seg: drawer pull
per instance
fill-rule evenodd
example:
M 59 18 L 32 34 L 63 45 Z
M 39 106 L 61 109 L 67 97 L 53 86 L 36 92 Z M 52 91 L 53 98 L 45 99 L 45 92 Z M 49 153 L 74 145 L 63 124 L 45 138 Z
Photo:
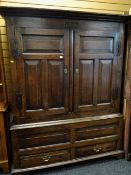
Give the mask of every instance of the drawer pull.
M 93 147 L 93 151 L 98 152 L 99 152 L 103 149 L 102 148 L 100 145 L 96 145 Z
M 42 158 L 44 162 L 48 162 L 50 160 L 51 156 L 49 154 L 45 154 L 47 155 L 42 156 Z

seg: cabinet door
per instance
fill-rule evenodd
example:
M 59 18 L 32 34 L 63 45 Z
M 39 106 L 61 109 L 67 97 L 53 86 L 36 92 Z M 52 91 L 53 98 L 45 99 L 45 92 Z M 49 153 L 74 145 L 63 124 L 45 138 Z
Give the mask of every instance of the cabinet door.
M 27 27 L 22 28 L 22 27 L 15 28 L 14 32 L 15 34 L 14 39 L 17 46 L 17 54 L 15 60 L 14 65 L 12 65 L 12 72 L 15 65 L 16 73 L 12 74 L 13 79 L 15 83 L 14 87 L 15 87 L 14 93 L 16 102 L 15 107 L 16 108 L 15 115 L 18 115 L 17 119 L 20 118 L 25 122 L 30 121 L 36 121 L 43 120 L 43 121 L 47 118 L 53 120 L 53 115 L 58 114 L 64 114 L 68 112 L 68 89 L 69 85 L 68 84 L 69 76 L 68 72 L 69 68 L 68 60 L 69 56 L 68 47 L 69 43 L 69 31 L 62 29 L 48 29 L 40 28 L 36 26 L 31 28 Z
M 89 112 L 93 115 L 92 111 L 98 113 L 98 111 L 103 112 L 118 112 L 119 110 L 120 94 L 121 84 L 122 56 L 122 50 L 121 33 L 116 31 L 103 31 L 99 29 L 99 31 L 87 30 L 76 30 L 75 33 L 75 63 L 74 68 L 75 66 L 74 74 L 75 76 L 74 81 L 75 85 L 74 98 L 74 105 L 75 111 L 80 112 L 84 111 Z

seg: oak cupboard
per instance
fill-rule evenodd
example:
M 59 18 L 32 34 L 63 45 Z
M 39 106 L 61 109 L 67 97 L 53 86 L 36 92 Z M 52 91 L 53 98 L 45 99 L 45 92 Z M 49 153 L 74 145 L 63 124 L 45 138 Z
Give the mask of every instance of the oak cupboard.
M 60 17 L 62 16 L 52 17 L 25 17 L 13 15 L 6 17 L 7 23 L 10 48 L 10 63 L 12 83 L 12 99 L 11 106 L 14 116 L 13 124 L 11 128 L 13 154 L 14 174 L 55 166 L 112 155 L 119 156 L 123 154 L 122 140 L 123 126 L 123 117 L 121 113 L 121 93 L 123 62 L 124 38 L 124 24 L 118 20 L 105 20 L 93 18 L 89 20 L 87 19 Z

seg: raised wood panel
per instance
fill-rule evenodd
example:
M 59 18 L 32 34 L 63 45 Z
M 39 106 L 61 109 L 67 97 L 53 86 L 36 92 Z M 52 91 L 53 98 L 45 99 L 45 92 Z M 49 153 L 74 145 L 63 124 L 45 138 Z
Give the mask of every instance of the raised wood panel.
M 113 38 L 99 37 L 81 37 L 80 39 L 81 53 L 98 53 L 96 54 L 101 53 L 113 53 Z M 102 46 L 100 49 L 100 45 Z
M 25 35 L 24 37 L 23 35 L 23 45 L 24 49 L 23 47 L 24 52 L 38 52 L 51 53 L 53 52 L 58 53 L 62 53 L 63 51 L 63 37 L 49 36 L 29 36 Z
M 79 79 L 80 83 L 80 105 L 91 105 L 93 102 L 93 92 L 94 76 L 94 61 L 92 60 L 80 60 L 80 81 Z
M 41 62 L 39 61 L 31 61 L 27 60 L 29 61 L 25 61 L 25 78 L 26 94 L 26 104 L 27 110 L 38 109 L 42 109 L 42 91 L 41 86 L 40 86 L 42 82 L 41 81 Z
M 100 60 L 99 63 L 99 71 L 98 86 L 98 103 L 110 103 L 111 101 L 112 81 L 112 60 Z
M 48 61 L 48 83 L 49 83 L 48 87 L 49 97 L 48 95 L 49 108 L 62 107 L 64 106 L 64 87 L 65 89 L 64 84 L 64 68 L 63 61 Z

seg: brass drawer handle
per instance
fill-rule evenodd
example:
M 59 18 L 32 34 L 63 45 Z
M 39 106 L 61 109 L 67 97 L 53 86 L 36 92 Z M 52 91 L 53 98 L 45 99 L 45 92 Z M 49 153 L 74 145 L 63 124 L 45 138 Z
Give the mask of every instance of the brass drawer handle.
M 46 154 L 42 156 L 42 158 L 44 162 L 48 162 L 50 160 L 51 156 L 52 155 Z
M 97 152 L 97 153 L 101 151 L 102 149 L 103 148 L 99 145 L 95 145 L 93 148 L 93 151 Z

